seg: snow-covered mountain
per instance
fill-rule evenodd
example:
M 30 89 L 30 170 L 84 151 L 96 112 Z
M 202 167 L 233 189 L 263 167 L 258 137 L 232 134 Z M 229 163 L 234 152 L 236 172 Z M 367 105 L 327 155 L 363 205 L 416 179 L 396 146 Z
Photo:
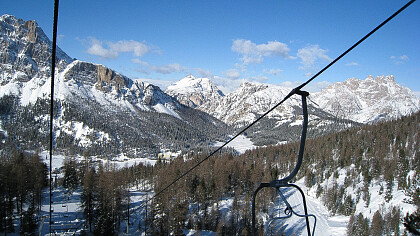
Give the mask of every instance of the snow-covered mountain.
M 165 92 L 170 95 L 177 99 L 180 103 L 193 108 L 198 107 L 205 103 L 211 103 L 220 99 L 224 96 L 223 92 L 217 88 L 211 80 L 207 78 L 197 78 L 192 75 L 188 75 L 188 76 L 173 84 L 168 87 Z
M 388 76 L 378 76 L 374 79 L 371 75 L 364 80 L 351 78 L 343 82 L 338 82 L 331 85 L 324 89 L 320 92 L 311 94 L 310 99 L 314 101 L 312 105 L 334 116 L 354 121 L 360 123 L 364 123 L 373 122 L 382 119 L 392 119 L 407 115 L 420 110 L 420 100 L 410 89 L 397 84 L 392 75 Z M 214 96 L 209 99 L 201 99 L 199 103 L 184 102 L 184 104 L 195 107 L 212 115 L 230 125 L 239 126 L 250 123 L 276 104 L 290 92 L 290 88 L 285 88 L 280 86 L 250 82 L 244 82 L 239 88 L 224 96 Z M 199 80 L 195 79 L 193 76 L 189 76 L 176 83 L 175 86 L 168 88 L 167 92 L 182 102 L 194 94 L 194 97 L 207 97 L 203 89 L 195 89 L 190 81 L 194 81 L 198 84 Z M 300 107 L 300 98 L 295 96 L 267 116 L 283 122 L 291 121 L 295 112 L 293 107 Z M 210 82 L 212 85 L 212 91 L 220 91 Z
M 411 114 L 420 109 L 420 99 L 408 89 L 397 84 L 392 76 L 379 76 L 375 79 L 370 76 L 365 80 L 361 80 L 353 78 L 341 83 L 339 82 L 331 85 L 320 92 L 311 94 L 308 106 L 310 110 L 310 126 L 313 130 L 317 129 L 316 133 L 321 134 L 338 131 L 360 123 L 374 122 L 383 119 L 392 119 Z M 202 86 L 203 80 L 188 76 L 166 90 L 182 103 L 206 112 L 228 124 L 239 128 L 249 124 L 273 107 L 289 93 L 291 89 L 275 85 L 250 82 L 243 83 L 239 88 L 224 96 L 219 93 L 215 96 L 207 91 L 220 91 L 208 79 L 204 80 L 206 85 L 211 84 L 211 86 Z M 295 95 L 269 114 L 247 134 L 254 137 L 253 141 L 260 144 L 265 144 L 292 140 L 298 137 L 299 132 L 294 128 L 301 125 L 301 98 Z M 286 137 L 292 133 L 297 134 L 292 137 Z M 265 141 L 256 141 L 261 138 Z M 280 138 L 279 133 L 284 133 Z
M 263 114 L 280 102 L 291 90 L 277 85 L 245 82 L 237 89 L 223 97 L 217 100 L 201 105 L 198 109 L 206 112 L 230 125 L 240 128 L 253 122 Z M 300 95 L 294 95 L 274 110 L 248 131 L 247 135 L 257 144 L 263 145 L 296 140 L 300 135 L 299 127 L 302 125 L 302 103 Z M 312 135 L 318 135 L 328 132 L 337 131 L 352 126 L 352 123 L 344 120 L 338 120 L 334 117 L 318 108 L 317 105 L 308 100 L 309 118 L 309 127 L 313 130 Z
M 288 94 L 291 91 L 282 87 L 273 85 L 247 82 L 241 84 L 239 88 L 216 101 L 209 103 L 203 104 L 199 109 L 206 111 L 221 120 L 228 124 L 235 125 L 249 124 L 276 104 Z M 297 107 L 301 105 L 300 97 L 294 96 L 289 100 L 267 116 L 274 119 L 274 117 L 283 122 L 291 121 L 294 116 L 294 111 L 293 107 Z
M 390 76 L 378 76 L 375 78 L 369 76 L 364 80 L 360 80 L 355 78 L 351 78 L 343 82 L 338 82 L 331 85 L 324 89 L 319 93 L 314 96 L 314 100 L 319 104 L 321 108 L 331 113 L 343 118 L 350 119 L 357 122 L 364 123 L 372 122 L 383 119 L 393 119 L 413 113 L 420 109 L 420 100 L 410 89 L 401 86 L 395 82 L 394 78 L 391 74 Z
M 58 48 L 55 84 L 55 96 L 56 101 L 54 125 L 57 149 L 73 154 L 88 152 L 95 155 L 114 155 L 123 153 L 134 156 L 156 153 L 161 149 L 179 150 L 195 146 L 207 145 L 218 137 L 226 137 L 228 130 L 225 124 L 201 111 L 186 107 L 154 85 L 132 80 L 102 65 L 73 60 Z M 23 21 L 8 14 L 0 17 L 0 85 L 0 137 L 4 145 L 1 150 L 12 147 L 42 150 L 46 146 L 48 134 L 49 105 L 51 80 L 50 76 L 51 42 L 35 21 Z

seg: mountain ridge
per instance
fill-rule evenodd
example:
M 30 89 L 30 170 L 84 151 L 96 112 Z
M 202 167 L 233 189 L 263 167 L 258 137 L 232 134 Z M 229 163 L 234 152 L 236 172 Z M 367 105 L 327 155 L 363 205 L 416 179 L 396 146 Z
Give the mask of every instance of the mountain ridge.
M 313 105 L 329 113 L 334 116 L 360 123 L 367 123 L 372 122 L 386 118 L 389 119 L 397 118 L 420 110 L 420 100 L 411 90 L 396 83 L 393 75 L 374 77 L 370 75 L 364 80 L 354 78 L 350 78 L 342 82 L 336 82 L 318 92 L 311 93 L 310 98 L 314 101 Z M 228 124 L 235 125 L 238 123 L 249 123 L 257 118 L 256 114 L 262 114 L 286 96 L 292 90 L 290 88 L 272 84 L 266 84 L 254 82 L 244 82 L 235 90 L 223 96 L 212 98 L 207 97 L 204 93 L 199 96 L 205 97 L 205 102 L 198 106 L 193 107 L 209 113 Z M 186 89 L 178 88 L 178 97 Z M 233 103 L 241 109 L 232 109 Z M 255 99 L 254 103 L 246 100 L 248 99 Z M 171 87 L 165 91 L 171 92 Z M 183 96 L 188 97 L 187 91 Z M 251 110 L 251 112 L 243 112 L 247 110 Z M 261 93 L 266 93 L 265 97 Z M 366 111 L 373 108 L 370 112 Z M 292 105 L 296 105 L 295 101 Z

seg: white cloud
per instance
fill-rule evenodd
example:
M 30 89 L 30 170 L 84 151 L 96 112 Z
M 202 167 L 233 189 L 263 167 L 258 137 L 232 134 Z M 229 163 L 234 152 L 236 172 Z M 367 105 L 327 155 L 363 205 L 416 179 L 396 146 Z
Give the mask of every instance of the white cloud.
M 331 82 L 325 81 L 321 81 L 317 82 L 313 81 L 315 82 L 310 83 L 302 89 L 311 93 L 318 92 L 320 91 L 331 84 Z M 292 89 L 295 88 L 303 83 L 302 81 L 285 81 L 279 84 L 281 86 Z
M 360 64 L 356 62 L 350 62 L 345 65 L 347 66 L 357 66 Z
M 288 48 L 287 44 L 281 42 L 275 41 L 270 41 L 265 44 L 256 44 L 249 40 L 241 39 L 234 40 L 232 45 L 231 50 L 238 53 L 242 55 L 240 59 L 244 65 L 248 65 L 254 63 L 262 63 L 264 58 L 270 56 L 274 56 L 286 58 L 293 58 L 289 54 L 290 49 Z
M 195 68 L 196 74 L 197 72 L 198 77 L 207 78 L 208 78 L 212 79 L 214 76 L 210 70 L 203 69 L 199 68 Z
M 218 76 L 214 76 L 213 81 L 218 88 L 225 94 L 227 94 L 238 88 L 242 83 L 247 81 L 249 80 L 243 79 L 230 79 Z
M 420 98 L 420 91 L 413 91 L 413 92 L 416 96 Z
M 87 53 L 98 56 L 102 58 L 110 59 L 117 58 L 121 52 L 122 53 L 132 52 L 133 56 L 140 57 L 147 53 L 148 53 L 152 50 L 152 46 L 147 45 L 144 43 L 132 40 L 122 40 L 115 42 L 103 42 L 93 37 L 89 37 L 89 42 L 90 46 L 87 50 Z M 106 47 L 103 47 L 105 43 Z
M 214 76 L 212 80 L 219 89 L 225 94 L 227 94 L 238 88 L 242 83 L 247 82 L 254 82 L 263 83 L 267 82 L 268 78 L 266 76 L 262 75 L 257 75 L 259 76 L 255 76 L 246 78 L 239 78 L 233 79 L 225 77 L 218 76 Z
M 398 56 L 400 57 L 395 56 L 391 56 L 390 58 L 394 63 L 395 64 L 397 65 L 402 64 L 409 60 L 409 57 L 408 56 L 404 54 L 405 55 Z
M 258 76 L 254 76 L 247 78 L 247 81 L 255 82 L 264 83 L 268 81 L 268 77 L 263 75 L 256 75 Z
M 240 74 L 238 70 L 236 69 L 230 69 L 228 70 L 224 72 L 223 71 L 223 75 L 229 78 L 230 79 L 238 79 L 240 76 Z
M 408 56 L 407 55 L 403 55 L 398 58 L 401 60 L 405 60 L 403 61 L 409 60 Z
M 169 64 L 161 66 L 152 66 L 152 70 L 158 73 L 162 74 L 166 74 L 182 72 L 186 70 L 187 68 L 180 65 L 181 64 L 175 63 L 171 63 L 173 64 Z
M 323 49 L 320 48 L 319 45 L 310 45 L 306 47 L 298 50 L 297 56 L 302 59 L 301 63 L 303 66 L 298 69 L 305 70 L 310 69 L 314 69 L 315 64 L 318 59 L 321 59 L 327 61 L 331 61 L 331 58 L 327 55 L 326 54 L 327 50 Z
M 155 65 L 151 65 L 147 62 L 145 62 L 137 58 L 134 59 L 132 59 L 132 62 L 138 64 L 139 66 L 140 67 L 136 70 L 138 71 L 145 74 L 149 74 L 153 72 L 163 74 L 178 73 L 187 70 L 187 68 L 183 66 L 178 63 L 173 63 L 159 66 Z
M 267 70 L 265 68 L 263 72 L 267 74 L 276 75 L 277 75 L 283 71 L 280 69 L 273 69 Z

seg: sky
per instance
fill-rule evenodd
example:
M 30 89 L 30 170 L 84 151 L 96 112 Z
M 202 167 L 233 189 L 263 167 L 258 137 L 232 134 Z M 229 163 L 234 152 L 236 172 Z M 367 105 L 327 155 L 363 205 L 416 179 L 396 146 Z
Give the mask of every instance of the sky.
M 409 1 L 389 0 L 317 1 L 268 0 L 264 1 L 230 0 L 199 1 L 195 0 L 164 1 L 104 0 L 61 0 L 59 6 L 58 33 L 58 46 L 73 58 L 105 65 L 133 79 L 138 79 L 159 85 L 162 89 L 190 74 L 199 77 L 208 77 L 225 93 L 232 91 L 245 81 L 250 81 L 295 87 L 311 77 L 401 7 Z M 420 97 L 420 3 L 416 2 L 308 85 L 307 89 L 313 93 L 334 82 L 340 82 L 353 77 L 364 80 L 367 76 L 393 75 L 398 84 L 408 87 Z M 0 1 L 0 15 L 9 14 L 25 20 L 36 20 L 47 35 L 52 38 L 54 0 L 15 0 L 11 1 Z

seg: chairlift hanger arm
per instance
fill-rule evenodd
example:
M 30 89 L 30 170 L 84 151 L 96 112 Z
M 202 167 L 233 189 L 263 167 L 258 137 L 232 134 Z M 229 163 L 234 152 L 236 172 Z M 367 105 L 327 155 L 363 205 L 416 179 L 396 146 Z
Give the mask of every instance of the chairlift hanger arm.
M 314 216 L 315 220 L 314 228 L 316 223 L 316 217 L 313 215 L 308 215 L 305 197 L 302 190 L 296 185 L 288 183 L 296 176 L 300 168 L 303 161 L 303 157 L 306 138 L 308 122 L 307 101 L 307 96 L 309 96 L 309 93 L 305 91 L 301 91 L 300 89 L 294 89 L 289 95 L 297 94 L 301 96 L 302 100 L 302 108 L 303 118 L 301 139 L 298 157 L 298 159 L 294 169 L 288 176 L 282 179 L 278 180 L 271 181 L 270 183 L 261 183 L 259 187 L 255 191 L 253 195 L 252 204 L 252 225 L 253 235 L 256 235 L 256 227 L 255 203 L 256 197 L 259 191 L 264 188 L 268 187 L 275 188 L 280 191 L 279 187 L 294 187 L 298 189 L 302 196 L 304 205 L 305 214 L 303 215 L 296 214 L 293 210 L 290 205 L 281 193 L 282 200 L 284 200 L 288 206 L 287 208 L 290 212 L 290 217 L 292 213 L 300 217 L 305 217 L 308 235 L 311 235 L 309 221 L 308 216 Z
M 309 93 L 305 91 L 297 90 L 294 92 L 302 97 L 302 108 L 303 116 L 302 131 L 300 145 L 297 163 L 296 164 L 294 169 L 288 176 L 284 178 L 279 180 L 275 180 L 270 183 L 271 187 L 276 187 L 276 186 L 288 183 L 295 177 L 299 170 L 301 166 L 303 159 L 304 150 L 306 138 L 308 122 L 307 101 L 307 96 L 309 96 Z

